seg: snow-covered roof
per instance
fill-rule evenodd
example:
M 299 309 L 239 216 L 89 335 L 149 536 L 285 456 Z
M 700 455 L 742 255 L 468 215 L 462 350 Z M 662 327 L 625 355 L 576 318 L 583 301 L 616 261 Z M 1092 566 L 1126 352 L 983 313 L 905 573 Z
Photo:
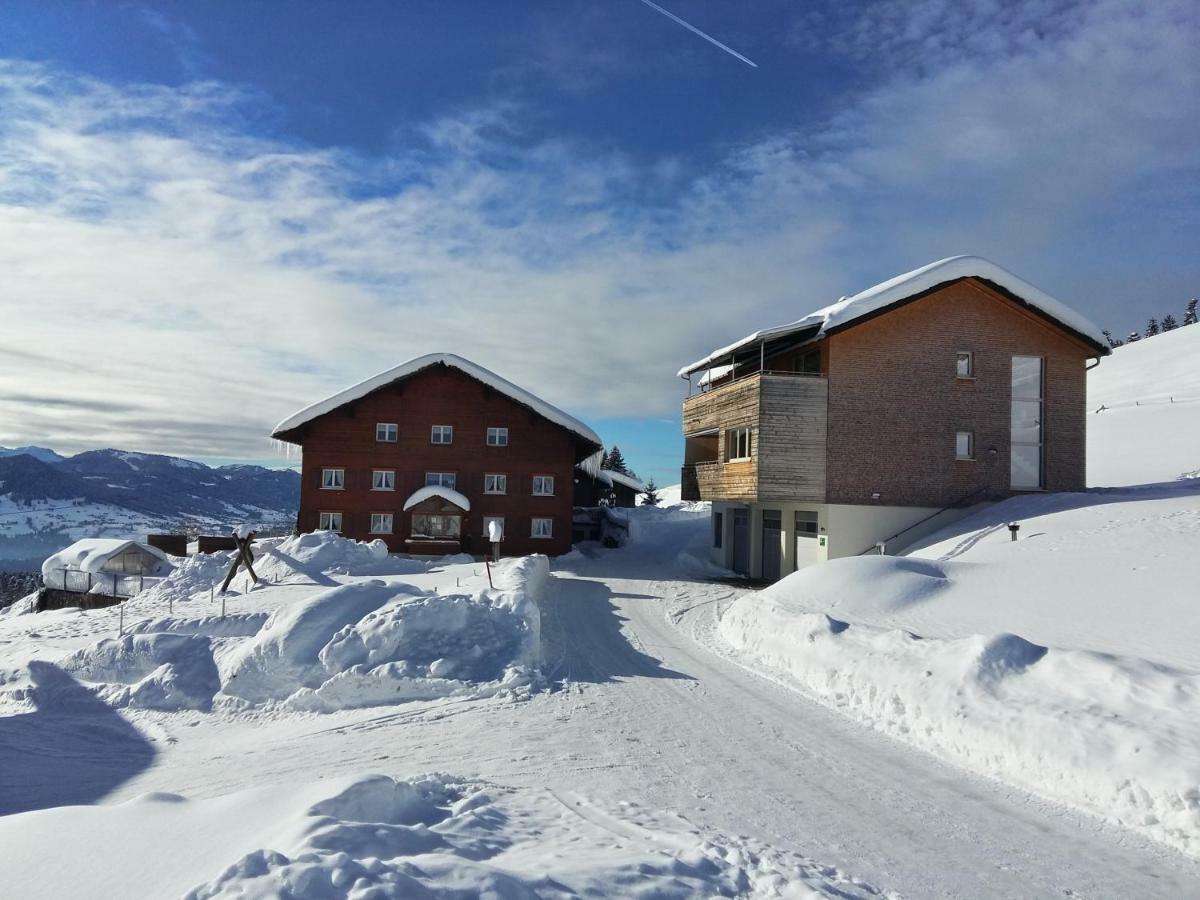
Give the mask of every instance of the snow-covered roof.
M 437 485 L 432 485 L 418 489 L 404 503 L 402 510 L 406 511 L 432 497 L 439 497 L 457 506 L 466 512 L 470 510 L 470 502 L 464 495 L 453 489 Z
M 1107 342 L 1102 333 L 1089 319 L 1022 279 L 985 258 L 974 256 L 958 256 L 941 260 L 895 277 L 816 311 L 791 323 L 757 331 L 680 369 L 678 375 L 684 377 L 698 370 L 713 368 L 712 364 L 726 358 L 739 349 L 768 340 L 815 328 L 814 338 L 847 325 L 860 318 L 943 284 L 965 277 L 976 277 L 999 286 L 1042 313 L 1095 344 L 1104 354 L 1108 353 Z M 722 377 L 713 373 L 710 380 Z
M 42 571 L 44 576 L 57 570 L 68 569 L 94 573 L 100 572 L 106 562 L 131 546 L 154 556 L 170 566 L 170 561 L 164 552 L 153 546 L 133 540 L 111 539 L 82 539 L 52 555 L 43 562 Z
M 603 443 L 597 434 L 587 425 L 529 392 L 477 364 L 455 354 L 440 352 L 417 357 L 376 375 L 299 411 L 281 422 L 273 430 L 272 437 L 288 440 L 283 434 L 391 383 L 414 374 L 428 367 L 440 364 L 455 368 L 525 406 L 547 419 L 602 449 Z M 598 469 L 598 456 L 594 468 Z
M 601 481 L 610 485 L 614 484 L 619 484 L 630 488 L 639 493 L 643 493 L 646 489 L 646 485 L 636 478 L 612 470 L 602 469 L 597 477 Z

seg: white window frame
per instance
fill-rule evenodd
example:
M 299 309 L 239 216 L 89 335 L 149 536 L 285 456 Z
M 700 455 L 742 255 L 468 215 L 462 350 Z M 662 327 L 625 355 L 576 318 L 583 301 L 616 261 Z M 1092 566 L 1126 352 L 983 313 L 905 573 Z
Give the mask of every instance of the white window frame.
M 486 539 L 489 534 L 488 524 L 493 521 L 498 521 L 501 526 L 501 533 L 506 535 L 505 522 L 505 516 L 484 516 L 482 519 L 482 534 Z
M 345 468 L 323 468 L 322 469 L 321 490 L 345 490 Z
M 370 515 L 370 534 L 390 534 L 394 533 L 394 514 L 390 513 L 384 513 L 372 512 Z M 381 526 L 386 522 L 386 528 Z
M 956 431 L 955 444 L 955 456 L 956 460 L 965 461 L 971 461 L 975 459 L 974 431 L 965 430 Z M 966 439 L 966 455 L 963 455 L 961 448 L 961 442 L 964 435 Z
M 343 513 L 340 511 L 320 511 L 319 518 L 318 530 L 323 531 L 329 531 L 337 533 L 341 533 L 343 528 Z
M 451 490 L 456 490 L 456 472 L 451 472 L 431 471 L 425 473 L 425 487 L 436 486 L 445 487 Z M 432 476 L 437 476 L 437 480 L 431 480 Z
M 509 440 L 509 429 L 505 426 L 488 426 L 485 440 L 487 446 L 496 447 L 504 447 L 508 446 Z
M 974 365 L 974 356 L 973 351 L 960 351 L 956 351 L 955 373 L 957 379 L 966 380 L 973 380 L 975 376 Z M 966 359 L 966 366 L 967 370 L 965 374 L 959 371 L 959 364 L 964 356 Z
M 752 458 L 753 445 L 752 428 L 748 426 L 728 429 L 726 433 L 726 462 L 748 461 Z
M 484 493 L 490 495 L 507 495 L 507 475 L 503 473 L 486 473 L 484 477 Z
M 431 444 L 438 445 L 451 445 L 453 442 L 453 425 L 433 425 L 431 428 Z
M 394 443 L 398 441 L 398 423 L 376 423 L 376 442 Z M 380 435 L 382 430 L 383 436 Z
M 536 539 L 552 539 L 554 521 L 552 517 L 533 517 L 531 520 L 531 538 Z M 539 527 L 539 523 L 545 525 L 544 529 Z
M 384 470 L 374 469 L 372 472 L 372 491 L 395 491 L 395 470 Z
M 551 475 L 534 475 L 532 483 L 532 496 L 555 496 L 555 476 Z M 549 490 L 546 489 L 548 483 Z

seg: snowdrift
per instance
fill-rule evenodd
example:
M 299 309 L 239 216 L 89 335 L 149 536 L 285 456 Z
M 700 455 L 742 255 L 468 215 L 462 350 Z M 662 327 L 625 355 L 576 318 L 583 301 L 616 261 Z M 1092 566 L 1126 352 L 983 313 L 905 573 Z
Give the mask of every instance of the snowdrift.
M 84 883 L 95 896 L 182 896 L 194 900 L 228 897 L 365 898 L 558 897 L 601 896 L 680 898 L 724 896 L 877 898 L 881 892 L 828 866 L 742 838 L 698 830 L 684 820 L 623 803 L 613 809 L 576 796 L 563 798 L 549 790 L 514 790 L 439 774 L 406 779 L 367 775 L 256 789 L 214 799 L 194 800 L 175 794 L 149 794 L 116 806 L 68 807 L 0 819 L 0 842 L 13 850 L 5 874 L 6 888 L 16 896 L 70 896 Z M 42 843 L 46 833 L 54 834 L 63 864 L 45 866 Z M 111 833 L 125 837 L 102 855 L 90 852 Z
M 388 557 L 376 546 L 322 534 L 295 537 L 265 550 L 261 574 L 266 587 L 235 598 L 242 609 L 219 616 L 207 601 L 212 584 L 223 577 L 229 557 L 188 559 L 167 580 L 129 603 L 127 632 L 118 637 L 75 643 L 76 648 L 55 661 L 75 681 L 62 698 L 36 687 L 27 667 L 0 673 L 0 699 L 43 709 L 67 703 L 80 685 L 112 707 L 164 710 L 243 709 L 273 705 L 317 712 L 440 697 L 524 696 L 539 683 L 539 600 L 550 570 L 544 555 L 511 560 L 496 567 L 496 589 L 439 594 L 436 584 L 423 587 L 400 579 L 361 577 L 374 572 L 427 574 L 436 564 Z M 86 629 L 90 620 L 71 610 L 72 628 Z M 177 615 L 165 615 L 169 600 L 176 604 Z M 145 609 L 157 613 L 138 621 L 134 618 Z M 350 577 L 341 585 L 332 577 L 335 572 Z
M 1192 855 L 1200 857 L 1200 674 L 1130 657 L 1039 645 L 1012 633 L 931 638 L 900 629 L 857 624 L 814 610 L 809 598 L 846 592 L 869 597 L 877 609 L 904 610 L 954 590 L 958 574 L 972 564 L 904 558 L 869 557 L 835 561 L 799 572 L 760 593 L 743 595 L 720 618 L 719 633 L 742 660 L 780 674 L 821 702 L 886 733 L 949 758 L 969 768 L 1091 812 L 1144 833 Z

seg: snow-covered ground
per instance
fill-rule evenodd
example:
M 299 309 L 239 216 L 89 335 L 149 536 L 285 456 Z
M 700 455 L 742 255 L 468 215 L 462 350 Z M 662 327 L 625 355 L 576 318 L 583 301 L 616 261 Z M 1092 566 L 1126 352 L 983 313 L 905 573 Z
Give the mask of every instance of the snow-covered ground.
M 1183 477 L 1200 478 L 1200 326 L 1191 325 L 1120 347 L 1088 374 L 1088 484 L 1100 486 L 1125 485 L 1170 481 Z
M 796 683 L 750 672 L 720 637 L 732 604 L 761 599 L 729 583 L 701 579 L 707 512 L 679 507 L 629 511 L 635 543 L 614 552 L 586 546 L 545 570 L 532 561 L 504 563 L 493 592 L 479 563 L 447 560 L 432 565 L 380 557 L 367 545 L 269 542 L 259 568 L 265 586 L 249 591 L 240 575 L 223 620 L 205 587 L 222 574 L 223 560 L 192 564 L 176 577 L 177 594 L 158 586 L 126 605 L 129 651 L 116 638 L 119 610 L 0 615 L 0 664 L 6 716 L 0 727 L 0 863 L 7 890 L 23 897 L 93 896 L 210 896 L 383 897 L 434 896 L 811 896 L 1188 896 L 1200 893 L 1200 865 L 1158 842 L 939 760 L 812 702 Z M 465 642 L 450 611 L 472 604 L 519 610 L 522 596 L 538 598 L 539 671 L 515 690 L 493 690 L 497 671 L 530 664 L 528 643 Z M 430 652 L 417 659 L 404 637 L 440 604 L 428 642 L 452 666 L 487 658 L 484 669 L 437 673 Z M 330 704 L 297 703 L 358 666 L 352 685 Z M 367 678 L 379 668 L 396 694 L 384 697 Z M 480 635 L 506 634 L 488 615 Z M 422 697 L 417 685 L 457 685 Z M 347 590 L 345 606 L 327 599 Z

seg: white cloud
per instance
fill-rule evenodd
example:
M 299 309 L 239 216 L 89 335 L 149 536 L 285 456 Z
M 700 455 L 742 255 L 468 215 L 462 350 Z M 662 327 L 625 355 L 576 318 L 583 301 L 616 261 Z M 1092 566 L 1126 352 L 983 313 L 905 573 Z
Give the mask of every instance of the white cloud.
M 1179 229 L 1175 180 L 1194 179 L 1200 123 L 1184 101 L 1199 95 L 1191 7 L 1167 1 L 1146 10 L 1115 2 L 1057 13 L 1036 37 L 1037 5 L 987 18 L 988 3 L 930 5 L 931 14 L 904 27 L 893 11 L 856 25 L 859 43 L 875 35 L 891 54 L 969 34 L 971 51 L 876 82 L 831 123 L 779 132 L 738 150 L 713 172 L 695 173 L 678 158 L 644 166 L 622 156 L 554 142 L 523 148 L 517 140 L 523 108 L 503 105 L 433 122 L 402 137 L 386 159 L 314 150 L 248 135 L 238 125 L 263 99 L 224 85 L 201 82 L 184 88 L 118 87 L 26 63 L 0 66 L 0 356 L 0 444 L 44 442 L 65 450 L 108 444 L 192 455 L 261 457 L 270 425 L 295 409 L 412 355 L 445 348 L 466 354 L 582 417 L 673 415 L 678 409 L 677 365 L 764 324 L 783 321 L 898 271 L 956 251 L 987 254 L 1103 318 L 1121 298 L 1102 294 L 1105 272 L 1124 287 L 1142 269 L 1148 289 L 1196 274 L 1191 257 L 1164 268 L 1190 241 L 1150 241 L 1166 212 Z M 683 187 L 673 203 L 641 202 L 646 185 L 665 174 Z M 1097 231 L 1100 214 L 1138 231 L 1127 241 Z M 1107 240 L 1127 248 L 1128 258 L 1113 260 Z

